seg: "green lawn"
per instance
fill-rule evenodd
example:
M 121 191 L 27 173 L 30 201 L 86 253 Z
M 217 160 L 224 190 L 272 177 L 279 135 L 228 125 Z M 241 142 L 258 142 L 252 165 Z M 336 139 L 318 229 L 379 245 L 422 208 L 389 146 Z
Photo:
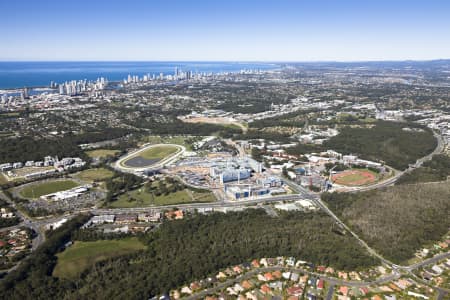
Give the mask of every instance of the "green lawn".
M 52 180 L 54 181 L 47 181 L 39 183 L 29 185 L 25 187 L 20 191 L 20 195 L 25 198 L 39 198 L 40 196 L 49 194 L 70 189 L 75 187 L 79 185 L 78 183 L 72 180 L 56 180 L 58 181 Z
M 57 264 L 53 272 L 53 276 L 64 278 L 74 279 L 82 272 L 96 263 L 112 257 L 123 255 L 137 251 L 146 249 L 146 246 L 139 241 L 135 236 L 130 238 L 115 240 L 104 240 L 89 242 L 75 241 L 75 243 L 66 250 L 58 254 Z
M 121 151 L 117 150 L 103 149 L 95 149 L 97 150 L 86 151 L 85 153 L 91 158 L 103 158 L 109 156 L 113 156 Z
M 179 148 L 171 145 L 162 145 L 160 146 L 155 146 L 148 149 L 137 154 L 135 154 L 130 157 L 126 160 L 121 163 L 121 164 L 126 166 L 128 161 L 129 161 L 134 158 L 139 157 L 149 160 L 153 160 L 156 162 L 166 158 L 172 155 L 178 151 L 179 151 Z
M 215 201 L 215 197 L 212 193 L 208 191 L 202 192 L 194 192 L 186 189 L 165 195 L 155 196 L 141 188 L 124 194 L 119 197 L 119 199 L 111 203 L 111 207 L 116 208 L 125 208 L 138 207 L 153 206 L 170 205 L 187 203 L 202 202 L 211 202 Z
M 187 142 L 188 139 L 192 139 L 193 138 L 198 139 L 202 139 L 198 137 L 174 136 L 146 136 L 142 138 L 142 142 L 146 143 L 157 144 L 175 144 L 185 146 L 189 151 L 192 150 L 190 143 Z
M 173 146 L 167 145 L 163 146 L 158 146 L 152 147 L 140 153 L 139 152 L 139 156 L 144 158 L 147 159 L 162 159 L 175 153 L 178 151 L 178 148 Z
M 111 178 L 114 174 L 112 171 L 105 168 L 92 168 L 94 169 L 90 169 L 84 170 L 74 175 L 75 177 L 79 179 L 87 182 L 102 181 Z

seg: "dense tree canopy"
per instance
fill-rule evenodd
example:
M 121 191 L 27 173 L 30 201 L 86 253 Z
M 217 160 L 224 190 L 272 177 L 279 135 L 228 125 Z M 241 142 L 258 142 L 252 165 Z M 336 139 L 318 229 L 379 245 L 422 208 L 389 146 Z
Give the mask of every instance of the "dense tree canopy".
M 28 160 L 41 160 L 46 156 L 70 157 L 71 156 L 83 156 L 83 151 L 79 148 L 78 144 L 91 143 L 121 137 L 131 132 L 128 130 L 117 128 L 106 128 L 104 129 L 98 129 L 94 132 L 86 132 L 78 135 L 70 134 L 61 137 L 49 138 L 37 138 L 29 136 L 26 136 L 18 138 L 5 138 L 0 140 L 1 144 L 0 151 L 0 163 L 15 162 L 24 162 Z
M 387 188 L 389 189 L 357 193 L 341 193 L 323 194 L 322 197 L 331 209 L 344 219 L 362 238 L 387 258 L 398 263 L 402 263 L 412 257 L 416 251 L 429 242 L 439 240 L 447 232 L 450 225 L 450 218 L 448 218 L 450 210 L 450 185 L 446 183 L 432 184 L 403 185 Z
M 251 209 L 243 212 L 227 213 L 216 213 L 209 215 L 199 215 L 182 220 L 166 222 L 156 231 L 141 236 L 142 241 L 148 246 L 148 250 L 104 261 L 89 269 L 73 282 L 51 277 L 51 272 L 54 266 L 54 248 L 45 247 L 39 253 L 45 252 L 45 255 L 34 255 L 28 264 L 16 272 L 8 276 L 1 287 L 6 297 L 10 299 L 28 298 L 39 299 L 57 298 L 76 299 L 143 299 L 215 273 L 222 268 L 242 263 L 254 258 L 283 256 L 293 256 L 309 261 L 345 269 L 352 269 L 374 265 L 378 262 L 368 255 L 351 236 L 338 234 L 333 231 L 334 223 L 332 219 L 323 214 L 283 213 L 278 217 L 270 217 L 262 210 Z M 52 241 L 57 235 L 52 235 L 48 241 Z M 66 241 L 66 235 L 62 235 L 61 241 Z
M 435 148 L 438 143 L 428 128 L 417 128 L 417 125 L 413 125 L 404 123 L 384 122 L 376 122 L 374 127 L 370 128 L 358 127 L 346 127 L 342 128 L 339 134 L 324 143 L 325 148 L 332 149 L 345 154 L 356 154 L 366 159 L 373 160 L 382 160 L 388 165 L 401 170 L 406 169 L 410 163 L 414 163 L 417 159 L 431 153 Z M 405 130 L 405 128 L 413 128 L 413 130 Z
M 395 184 L 408 184 L 420 182 L 428 182 L 441 181 L 446 180 L 449 175 L 450 177 L 450 157 L 444 154 L 441 154 L 433 156 L 432 160 L 424 162 L 422 166 L 410 172 L 403 174 Z

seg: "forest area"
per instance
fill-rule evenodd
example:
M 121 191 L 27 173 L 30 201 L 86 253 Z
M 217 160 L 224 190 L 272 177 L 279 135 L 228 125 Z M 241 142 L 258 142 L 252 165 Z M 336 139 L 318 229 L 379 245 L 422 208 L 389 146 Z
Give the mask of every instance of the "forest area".
M 450 185 L 446 183 L 430 183 L 428 184 L 402 185 L 386 188 L 388 189 L 356 193 L 325 193 L 321 197 L 333 211 L 339 216 L 367 242 L 387 258 L 397 263 L 402 263 L 411 258 L 415 252 L 427 243 L 438 240 L 447 233 L 450 226 L 449 214 L 450 210 Z
M 123 137 L 128 134 L 131 133 L 130 130 L 118 128 L 106 128 L 102 129 L 98 128 L 95 132 L 86 132 L 78 135 L 72 134 L 68 134 L 64 136 L 60 136 L 53 138 L 37 138 L 30 136 L 26 136 L 15 138 L 8 138 L 0 139 L 1 144 L 0 151 L 0 163 L 24 162 L 30 160 L 42 160 L 46 156 L 71 157 L 83 157 L 84 153 L 78 145 L 86 143 L 90 143 Z
M 425 128 L 419 128 L 417 125 L 380 121 L 372 128 L 356 127 L 343 127 L 338 135 L 332 138 L 324 143 L 325 148 L 330 149 L 346 154 L 355 154 L 361 156 L 363 159 L 384 161 L 388 165 L 396 169 L 401 170 L 408 168 L 409 164 L 413 163 L 419 158 L 431 153 L 437 147 L 437 142 L 430 130 Z M 406 130 L 403 128 L 414 128 L 411 130 Z
M 445 181 L 450 175 L 450 157 L 444 154 L 439 154 L 433 156 L 432 160 L 424 162 L 422 166 L 410 172 L 403 174 L 395 184 L 412 184 L 422 182 L 430 182 Z
M 55 249 L 44 246 L 45 254 L 34 255 L 27 266 L 7 276 L 0 287 L 7 299 L 46 299 L 50 298 L 81 299 L 141 299 L 165 292 L 170 289 L 216 273 L 222 268 L 245 262 L 254 258 L 284 256 L 292 256 L 318 264 L 329 265 L 341 269 L 355 269 L 371 266 L 378 263 L 375 259 L 369 256 L 351 236 L 336 233 L 333 229 L 334 221 L 324 214 L 284 213 L 277 218 L 269 217 L 262 209 L 250 209 L 242 212 L 216 213 L 209 215 L 195 215 L 182 220 L 164 222 L 157 231 L 140 236 L 141 241 L 147 246 L 147 250 L 109 260 L 95 265 L 74 281 L 55 278 L 51 276 L 54 265 Z M 66 230 L 67 226 L 62 226 L 63 233 L 60 245 L 68 239 Z M 76 228 L 72 228 L 73 237 L 81 235 Z M 50 257 L 51 265 L 46 262 Z M 47 242 L 54 242 L 51 237 Z

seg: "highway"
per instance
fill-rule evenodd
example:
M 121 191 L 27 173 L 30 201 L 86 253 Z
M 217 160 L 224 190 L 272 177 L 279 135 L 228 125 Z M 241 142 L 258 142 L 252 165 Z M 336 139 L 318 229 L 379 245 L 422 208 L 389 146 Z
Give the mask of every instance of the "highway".
M 437 133 L 433 131 L 433 135 L 434 135 L 437 141 L 437 145 L 435 149 L 429 154 L 417 160 L 414 165 L 408 167 L 405 171 L 401 171 L 390 168 L 394 170 L 395 174 L 394 176 L 384 181 L 365 187 L 355 188 L 348 192 L 358 192 L 376 189 L 383 188 L 395 184 L 400 177 L 406 173 L 410 172 L 419 167 L 425 162 L 431 160 L 434 155 L 442 153 L 445 145 L 442 136 Z
M 25 226 L 33 229 L 37 235 L 33 241 L 33 251 L 45 241 L 44 230 L 45 226 L 63 218 L 70 218 L 79 213 L 88 212 L 98 215 L 109 214 L 114 214 L 135 213 L 158 210 L 160 211 L 175 208 L 191 210 L 195 209 L 216 208 L 228 208 L 239 207 L 262 204 L 283 201 L 292 201 L 306 199 L 310 200 L 331 217 L 338 224 L 355 238 L 370 254 L 379 259 L 383 263 L 393 269 L 393 273 L 389 276 L 378 279 L 372 282 L 344 282 L 335 278 L 328 278 L 313 272 L 309 272 L 299 269 L 292 269 L 290 270 L 301 271 L 325 279 L 332 284 L 344 284 L 352 286 L 363 286 L 385 282 L 400 277 L 402 271 L 411 274 L 412 271 L 425 265 L 437 262 L 439 260 L 450 256 L 450 252 L 445 253 L 410 266 L 402 266 L 396 265 L 379 254 L 373 249 L 332 212 L 321 200 L 319 195 L 309 191 L 303 187 L 287 179 L 283 179 L 297 194 L 284 195 L 236 201 L 220 201 L 209 203 L 200 203 L 169 205 L 153 207 L 131 208 L 116 208 L 118 209 L 95 208 L 75 211 L 63 216 L 33 220 L 16 209 L 18 216 L 24 220 L 19 226 Z M 398 171 L 395 176 L 383 182 L 366 188 L 371 189 L 380 188 L 394 184 L 401 175 L 412 170 L 426 161 L 431 159 L 433 155 L 437 154 L 442 152 L 444 147 L 442 137 L 436 133 L 434 134 L 438 141 L 438 145 L 432 153 L 418 160 L 415 165 L 404 171 Z M 234 283 L 235 281 L 225 282 L 211 290 L 200 293 L 187 299 L 198 299 L 202 295 L 206 295 Z M 13 208 L 16 204 L 10 200 L 4 193 L 0 191 L 0 198 L 9 202 Z M 146 147 L 138 151 L 124 157 L 119 160 L 119 162 L 148 148 Z M 169 159 L 171 161 L 180 155 L 185 150 L 181 150 L 176 156 Z M 287 269 L 276 266 L 274 270 Z M 261 272 L 267 269 L 260 269 L 253 272 Z M 251 271 L 244 276 L 252 276 Z M 245 278 L 234 279 L 241 280 Z
M 237 207 L 261 204 L 274 202 L 285 201 L 293 201 L 302 199 L 306 199 L 298 194 L 294 194 L 290 195 L 283 195 L 263 198 L 259 198 L 239 201 L 202 203 L 182 204 L 169 205 L 149 207 L 132 208 L 100 209 L 93 209 L 85 210 L 95 214 L 109 214 L 132 213 L 136 213 L 143 212 L 151 210 L 156 210 L 160 211 L 175 208 L 191 210 L 189 209 L 216 208 L 226 208 Z
M 388 265 L 392 265 L 393 263 L 381 256 L 364 241 L 353 231 L 341 220 L 325 205 L 318 195 L 311 195 L 308 199 L 312 200 L 315 204 L 335 220 L 336 223 L 338 224 L 353 236 L 363 247 L 367 249 L 370 254 L 380 259 L 384 263 Z M 288 185 L 297 192 L 305 194 L 309 192 L 303 187 L 289 180 L 285 179 Z

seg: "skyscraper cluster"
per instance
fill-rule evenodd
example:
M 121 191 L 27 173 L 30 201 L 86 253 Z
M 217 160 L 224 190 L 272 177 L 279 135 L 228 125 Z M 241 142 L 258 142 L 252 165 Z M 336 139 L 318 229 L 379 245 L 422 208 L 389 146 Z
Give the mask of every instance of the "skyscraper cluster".
M 141 82 L 145 82 L 157 80 L 169 80 L 167 81 L 176 80 L 186 80 L 195 79 L 197 80 L 205 78 L 209 78 L 214 77 L 214 73 L 211 72 L 207 73 L 206 72 L 200 73 L 195 73 L 192 71 L 184 71 L 177 67 L 175 67 L 174 74 L 169 74 L 165 75 L 164 73 L 159 73 L 159 75 L 147 73 L 141 77 L 137 75 L 133 75 L 129 74 L 123 81 L 124 84 L 137 83 Z
M 94 82 L 85 80 L 80 80 L 78 81 L 74 80 L 67 82 L 59 84 L 58 89 L 59 87 L 59 94 L 62 95 L 68 95 L 72 96 L 84 93 L 85 92 L 90 91 L 103 90 L 106 86 L 108 84 L 108 80 L 103 77 L 99 78 Z

